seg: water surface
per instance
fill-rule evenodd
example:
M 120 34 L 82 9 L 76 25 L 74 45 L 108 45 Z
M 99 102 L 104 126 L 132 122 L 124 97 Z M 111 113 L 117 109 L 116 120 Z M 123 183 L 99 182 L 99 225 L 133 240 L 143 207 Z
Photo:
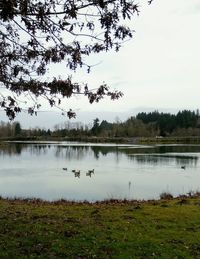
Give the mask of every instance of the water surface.
M 199 190 L 200 184 L 200 145 L 154 145 L 150 146 L 138 145 L 93 144 L 89 143 L 61 142 L 16 142 L 0 146 L 0 195 L 6 197 L 41 198 L 47 200 L 57 200 L 62 198 L 70 200 L 86 200 L 91 201 L 102 200 L 111 198 L 144 199 L 157 199 L 162 192 L 167 191 L 177 195 L 191 191 Z M 80 171 L 80 177 L 74 174 L 72 170 Z M 87 171 L 94 168 L 94 174 L 89 175 Z

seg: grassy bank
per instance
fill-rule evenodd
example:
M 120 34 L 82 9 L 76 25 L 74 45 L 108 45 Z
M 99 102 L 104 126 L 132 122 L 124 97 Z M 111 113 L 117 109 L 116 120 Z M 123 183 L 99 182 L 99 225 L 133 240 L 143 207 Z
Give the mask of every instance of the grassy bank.
M 0 200 L 0 258 L 102 258 L 179 258 L 200 258 L 200 197 L 186 198 L 183 197 L 170 200 L 166 200 L 143 202 L 132 202 L 112 201 L 92 204 L 84 203 L 72 203 L 63 201 L 51 203 L 34 200 Z

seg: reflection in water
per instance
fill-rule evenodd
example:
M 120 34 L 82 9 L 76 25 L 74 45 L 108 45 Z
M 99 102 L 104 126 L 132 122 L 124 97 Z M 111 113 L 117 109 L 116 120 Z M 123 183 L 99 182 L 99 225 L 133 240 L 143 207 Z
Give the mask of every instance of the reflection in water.
M 159 165 L 165 163 L 169 163 L 169 164 L 174 162 L 178 165 L 184 165 L 197 166 L 198 161 L 199 157 L 197 156 L 179 155 L 174 154 L 174 155 L 168 155 L 159 154 L 161 155 L 155 154 L 151 154 L 147 155 L 143 154 L 138 154 L 140 155 L 130 155 L 129 157 L 130 159 L 135 161 L 138 163 L 143 164 L 147 163 L 148 164 L 157 164 Z
M 168 190 L 178 194 L 185 191 L 196 190 L 199 186 L 200 179 L 199 168 L 200 146 L 178 145 L 153 146 L 121 145 L 98 145 L 85 143 L 72 143 L 63 142 L 61 143 L 9 143 L 0 145 L 0 195 L 7 196 L 32 196 L 50 200 L 62 198 L 79 200 L 84 199 L 92 201 L 105 199 L 109 197 L 127 198 L 141 198 L 141 199 L 158 197 L 161 192 Z
M 45 145 L 39 144 L 35 145 L 31 144 L 17 143 L 5 143 L 7 144 L 0 145 L 0 155 L 6 155 L 10 156 L 17 155 L 21 155 L 21 153 L 28 150 L 31 154 L 37 155 L 41 155 L 43 153 L 47 153 L 47 149 L 51 148 L 51 146 L 49 145 Z
M 55 144 L 29 143 L 25 143 L 11 142 L 13 143 L 8 143 L 4 145 L 0 145 L 0 155 L 4 154 L 9 155 L 15 155 L 20 154 L 24 151 L 28 150 L 32 154 L 39 155 L 43 153 L 47 153 L 49 149 L 55 148 L 55 155 L 58 157 L 75 158 L 79 160 L 84 158 L 84 156 L 92 153 L 97 160 L 101 156 L 105 156 L 110 153 L 131 155 L 142 154 L 166 154 L 162 157 L 171 157 L 167 153 L 200 153 L 200 145 L 166 145 L 162 146 L 158 145 L 152 146 L 141 146 L 143 145 L 134 146 L 112 145 L 112 146 L 88 145 L 84 144 L 70 145 L 70 143 L 61 145 Z M 181 156 L 181 154 L 179 157 L 184 159 L 185 155 Z M 178 158 L 178 154 L 176 157 Z M 190 158 L 189 156 L 186 158 Z
M 198 161 L 199 157 L 194 155 L 187 155 L 187 153 L 195 153 L 200 152 L 200 145 L 169 145 L 159 146 L 161 145 L 145 147 L 141 146 L 114 146 L 90 146 L 82 144 L 73 145 L 67 144 L 60 145 L 54 144 L 39 144 L 12 143 L 8 143 L 10 144 L 0 146 L 0 155 L 6 155 L 10 156 L 15 155 L 20 156 L 24 152 L 28 152 L 32 155 L 40 156 L 41 155 L 48 154 L 48 151 L 53 149 L 56 157 L 61 158 L 65 158 L 68 160 L 74 159 L 78 161 L 84 160 L 86 157 L 91 156 L 98 160 L 102 156 L 106 156 L 109 154 L 114 154 L 115 159 L 116 163 L 119 163 L 121 155 L 125 155 L 131 160 L 140 164 L 154 164 L 171 163 L 175 161 L 177 165 L 189 165 L 196 166 Z M 185 153 L 182 155 L 180 154 Z
M 6 155 L 10 156 L 15 155 L 20 155 L 22 151 L 24 145 L 16 143 L 12 145 L 8 144 L 8 145 L 6 144 L 0 145 L 0 155 Z
M 188 165 L 193 166 L 197 166 L 198 161 L 199 157 L 195 155 L 189 155 L 186 153 L 193 153 L 200 152 L 200 145 L 181 145 L 149 146 L 148 148 L 141 146 L 109 146 L 90 146 L 82 144 L 76 145 L 65 144 L 61 145 L 53 144 L 54 145 L 37 143 L 32 144 L 18 143 L 9 143 L 9 144 L 0 146 L 0 155 L 6 155 L 11 156 L 15 155 L 20 156 L 23 152 L 27 152 L 35 156 L 48 155 L 48 152 L 54 150 L 55 157 L 69 160 L 84 161 L 88 157 L 92 156 L 98 161 L 102 156 L 105 157 L 109 154 L 113 155 L 116 163 L 118 164 L 122 155 L 125 155 L 129 159 L 140 164 L 150 164 L 159 165 L 165 163 L 174 163 L 174 162 L 178 165 L 183 166 Z
M 75 158 L 78 160 L 84 159 L 85 156 L 90 155 L 92 154 L 94 158 L 98 160 L 100 156 L 105 156 L 110 153 L 115 153 L 118 151 L 117 147 L 113 146 L 109 147 L 110 146 L 84 146 L 84 143 L 83 145 L 71 146 L 67 145 L 57 146 L 55 155 L 58 157 L 60 156 L 64 157 L 68 159 Z M 125 150 L 121 150 L 122 153 L 126 153 L 126 151 Z
M 61 157 L 69 159 L 69 160 L 73 158 L 73 159 L 80 160 L 84 159 L 85 156 L 89 153 L 91 148 L 87 146 L 55 146 L 55 156 L 57 157 Z

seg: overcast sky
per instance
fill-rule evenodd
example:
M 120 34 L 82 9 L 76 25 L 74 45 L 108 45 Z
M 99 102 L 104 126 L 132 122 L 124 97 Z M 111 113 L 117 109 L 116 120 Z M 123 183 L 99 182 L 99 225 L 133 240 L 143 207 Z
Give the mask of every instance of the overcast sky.
M 124 97 L 118 101 L 112 102 L 105 100 L 97 104 L 90 105 L 84 98 L 75 98 L 67 103 L 75 108 L 82 111 L 88 110 L 99 111 L 126 111 L 140 107 L 166 108 L 181 109 L 196 109 L 199 107 L 200 85 L 200 0 L 156 0 L 149 6 L 146 0 L 140 1 L 140 16 L 134 18 L 131 24 L 135 30 L 134 36 L 132 40 L 125 43 L 121 51 L 117 54 L 113 52 L 97 56 L 89 60 L 92 64 L 101 63 L 94 67 L 89 75 L 79 72 L 75 76 L 78 80 L 87 81 L 94 89 L 104 81 L 113 88 L 120 90 L 124 93 Z M 58 74 L 62 74 L 60 68 Z
M 82 81 L 86 81 L 94 88 L 105 82 L 112 88 L 123 91 L 124 95 L 123 98 L 117 101 L 104 100 L 97 104 L 90 105 L 86 99 L 78 97 L 71 98 L 67 102 L 65 108 L 73 108 L 78 112 L 93 111 L 107 111 L 119 113 L 124 112 L 129 112 L 136 109 L 142 110 L 150 108 L 154 109 L 166 109 L 173 110 L 190 109 L 195 110 L 199 108 L 200 88 L 200 0 L 154 0 L 151 6 L 147 5 L 147 0 L 140 0 L 140 15 L 132 20 L 131 25 L 135 30 L 133 39 L 125 43 L 118 54 L 112 52 L 99 55 L 88 60 L 92 64 L 100 63 L 93 68 L 90 74 L 80 71 L 74 75 L 77 80 Z M 57 75 L 61 75 L 65 74 L 64 69 L 61 65 L 49 71 Z

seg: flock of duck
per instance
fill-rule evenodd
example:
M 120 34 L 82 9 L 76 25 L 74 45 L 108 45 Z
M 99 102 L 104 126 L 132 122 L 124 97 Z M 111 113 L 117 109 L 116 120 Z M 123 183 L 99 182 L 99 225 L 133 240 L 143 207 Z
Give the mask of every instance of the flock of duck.
M 80 178 L 80 174 L 81 174 L 80 170 L 76 170 L 74 169 L 70 172 L 74 173 L 74 176 Z M 87 173 L 86 171 L 86 176 L 87 176 L 91 177 L 92 175 L 93 173 L 94 175 L 94 169 L 90 170 L 89 169 Z M 64 171 L 68 171 L 68 169 L 67 168 L 63 168 Z
M 80 178 L 80 174 L 81 174 L 80 170 L 76 170 L 74 169 L 70 172 L 74 173 L 74 176 Z M 87 173 L 86 171 L 86 176 L 87 176 L 91 177 L 92 175 L 93 173 L 94 175 L 94 169 L 90 170 L 89 169 Z M 182 167 L 180 168 L 185 170 L 186 168 L 186 166 L 180 166 Z M 67 168 L 63 168 L 64 171 L 68 171 L 68 169 Z

